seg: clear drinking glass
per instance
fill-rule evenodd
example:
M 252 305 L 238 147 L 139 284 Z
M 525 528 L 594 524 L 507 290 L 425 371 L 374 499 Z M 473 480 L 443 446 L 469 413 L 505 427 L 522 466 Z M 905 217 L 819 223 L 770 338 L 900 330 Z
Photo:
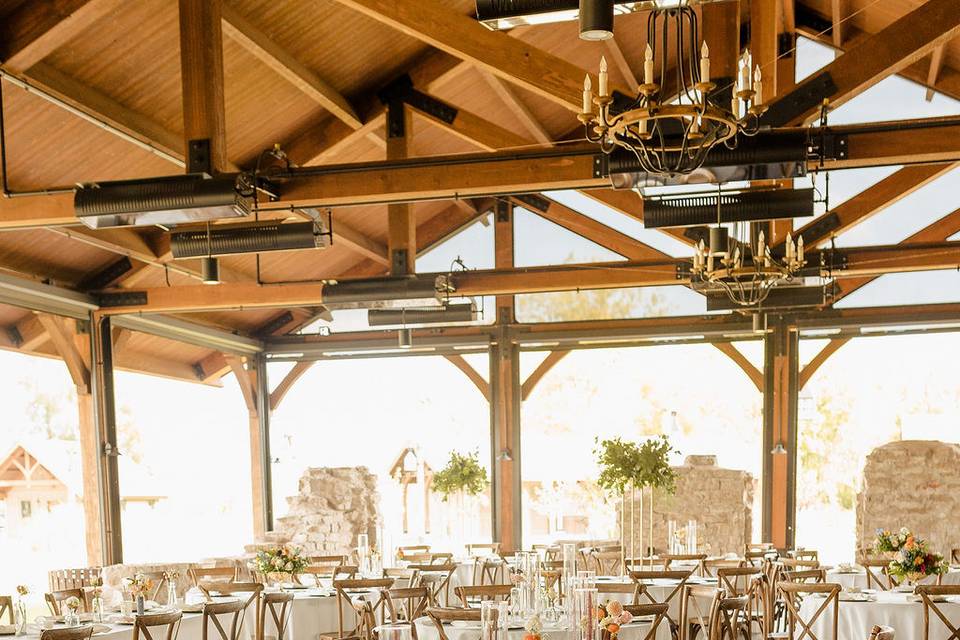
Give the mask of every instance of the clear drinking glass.
M 502 640 L 500 632 L 500 627 L 502 623 L 499 614 L 499 603 L 494 601 L 483 601 L 481 604 L 481 629 L 480 640 Z
M 383 624 L 375 628 L 379 640 L 411 640 L 411 629 L 410 624 L 404 623 L 399 623 L 395 624 Z

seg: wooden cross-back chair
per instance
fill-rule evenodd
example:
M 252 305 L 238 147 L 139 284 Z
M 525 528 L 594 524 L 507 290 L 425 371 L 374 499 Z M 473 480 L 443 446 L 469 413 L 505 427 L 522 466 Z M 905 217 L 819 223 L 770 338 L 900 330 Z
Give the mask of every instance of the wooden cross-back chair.
M 508 600 L 511 593 L 512 586 L 508 584 L 503 584 L 499 585 L 487 585 L 461 586 L 455 587 L 454 592 L 457 597 L 465 608 L 469 608 L 473 604 L 478 604 L 483 601 L 496 600 Z
M 709 637 L 709 633 L 716 625 L 721 592 L 717 587 L 705 585 L 695 585 L 685 584 L 681 593 L 679 620 L 679 640 L 693 640 L 702 630 Z
M 866 580 L 867 588 L 877 588 L 885 591 L 890 589 L 893 585 L 887 570 L 889 564 L 889 560 L 881 558 L 862 558 L 860 563 L 863 567 L 866 575 Z
M 202 622 L 202 640 L 208 640 L 212 638 L 220 640 L 241 640 L 243 629 L 245 611 L 251 600 L 238 599 L 234 600 L 204 604 Z M 211 634 L 211 628 L 215 631 L 217 635 Z M 227 627 L 223 626 L 226 621 Z
M 813 549 L 798 548 L 789 552 L 789 556 L 797 560 L 819 561 L 819 556 L 818 551 Z
M 763 550 L 757 551 L 749 551 L 749 550 L 744 553 L 744 564 L 754 567 L 762 567 L 765 563 L 768 552 Z
M 409 568 L 390 567 L 382 569 L 382 578 L 390 578 L 394 580 L 394 588 L 405 588 L 412 587 L 416 581 L 417 571 Z
M 500 584 L 505 583 L 507 579 L 508 565 L 498 556 L 482 556 L 474 558 L 472 581 L 473 585 L 496 584 Z
M 826 582 L 826 571 L 822 569 L 805 569 L 807 570 L 789 571 L 780 571 L 780 579 L 789 582 L 795 582 L 809 584 L 821 584 Z
M 545 562 L 549 562 L 558 560 L 562 560 L 562 549 L 559 545 L 541 544 L 532 545 L 532 550 L 539 553 Z
M 440 640 L 449 640 L 444 628 L 444 623 L 450 623 L 459 621 L 472 622 L 480 622 L 481 618 L 481 609 L 450 608 L 446 607 L 432 607 L 427 609 L 427 616 L 433 623 L 437 631 Z
M 245 595 L 249 594 L 245 601 L 245 606 L 249 606 L 263 590 L 264 586 L 261 582 L 233 582 L 229 583 L 221 582 L 202 582 L 197 585 L 209 601 L 212 593 L 217 593 L 223 595 Z
M 435 603 L 447 603 L 449 599 L 450 580 L 457 566 L 454 562 L 445 564 L 412 564 L 407 567 L 417 571 L 416 583 L 412 586 L 424 586 L 429 588 L 431 592 L 431 597 Z
M 671 604 L 676 597 L 681 596 L 689 578 L 693 572 L 689 570 L 645 570 L 641 571 L 630 571 L 629 576 L 642 588 L 637 597 L 643 598 L 651 604 Z M 646 588 L 645 581 L 664 580 L 678 580 L 677 584 L 666 597 L 658 601 Z M 679 622 L 666 613 L 673 637 L 676 637 L 679 627 Z
M 598 576 L 611 576 L 620 574 L 621 566 L 621 552 L 618 548 L 617 550 L 596 550 L 591 553 L 590 557 L 593 562 L 593 568 L 596 572 Z
M 746 561 L 739 559 L 732 560 L 722 559 L 712 559 L 710 560 L 704 560 L 702 563 L 704 577 L 717 577 L 717 572 L 721 569 L 742 568 Z
M 189 575 L 195 586 L 199 586 L 199 583 L 203 581 L 210 582 L 214 581 L 225 582 L 235 582 L 239 580 L 239 566 L 227 567 L 202 567 L 192 566 L 189 570 Z
M 57 628 L 43 630 L 39 636 L 40 640 L 88 640 L 92 637 L 93 627 L 91 624 L 77 627 Z
M 261 594 L 258 602 L 256 640 L 266 640 L 266 626 L 268 619 L 273 622 L 273 627 L 276 631 L 275 640 L 286 640 L 287 633 L 293 610 L 294 593 L 289 592 L 270 592 Z
M 707 554 L 660 554 L 659 558 L 662 562 L 665 570 L 670 570 L 672 563 L 696 563 L 696 570 L 700 575 L 704 575 L 704 568 L 703 564 L 707 557 Z
M 465 545 L 466 551 L 468 557 L 485 556 L 495 556 L 499 557 L 499 553 L 501 545 L 498 541 L 491 543 L 469 543 Z
M 303 579 L 308 579 L 319 587 L 321 579 L 327 579 L 334 580 L 338 578 L 338 572 L 342 572 L 344 567 L 350 567 L 348 560 L 346 555 L 327 555 L 323 556 L 311 556 L 307 558 L 307 565 L 302 574 L 297 577 L 299 584 L 305 584 Z M 341 573 L 340 577 L 354 577 L 351 575 L 344 575 Z
M 630 612 L 634 618 L 645 618 L 651 616 L 654 619 L 650 622 L 650 626 L 642 638 L 638 638 L 638 640 L 655 640 L 659 626 L 667 616 L 669 605 L 665 604 L 636 604 L 632 605 L 624 605 L 624 610 Z M 604 631 L 604 633 L 609 634 L 609 632 Z
M 820 567 L 820 564 L 818 560 L 804 560 L 793 558 L 781 558 L 778 562 L 787 570 L 793 570 L 816 569 Z
M 750 626 L 748 608 L 750 601 L 750 597 L 745 595 L 736 597 L 721 597 L 716 607 L 716 614 L 713 622 L 708 631 L 708 640 L 736 640 L 741 637 L 750 638 Z
M 386 589 L 386 602 L 391 623 L 395 624 L 408 623 L 410 627 L 413 640 L 417 639 L 415 621 L 426 615 L 426 611 L 433 605 L 430 592 L 427 587 L 407 587 Z
M 397 558 L 400 560 L 407 560 L 409 556 L 417 555 L 421 555 L 429 553 L 431 548 L 430 545 L 408 545 L 404 546 L 397 547 Z
M 640 600 L 641 596 L 646 590 L 646 585 L 635 581 L 632 584 L 628 583 L 608 582 L 604 581 L 595 583 L 593 586 L 597 591 L 601 601 L 621 598 L 616 598 L 604 597 L 614 595 L 621 596 L 628 595 L 629 599 L 620 603 L 625 604 L 641 604 Z
M 839 594 L 841 590 L 841 585 L 834 583 L 813 584 L 782 581 L 777 584 L 777 588 L 782 594 L 787 615 L 789 631 L 789 637 L 795 640 L 837 640 L 838 630 Z M 812 614 L 806 620 L 800 615 L 801 604 L 804 595 L 823 594 L 823 600 Z M 829 616 L 829 623 L 830 635 L 826 638 L 819 638 L 813 631 L 814 625 L 822 616 Z M 801 629 L 799 636 L 797 632 L 798 625 Z
M 0 596 L 0 617 L 1 619 L 5 612 L 8 615 L 10 624 L 15 624 L 15 618 L 13 606 L 13 601 L 11 596 Z
M 338 629 L 334 632 L 320 634 L 322 638 L 372 638 L 377 616 L 382 620 L 389 608 L 385 591 L 393 587 L 393 578 L 376 578 L 372 579 L 352 579 L 338 580 L 333 583 L 336 592 Z M 356 616 L 355 625 L 348 633 L 345 627 L 344 604 L 353 610 Z
M 938 606 L 937 599 L 944 597 L 956 596 L 960 595 L 960 585 L 918 585 L 915 589 L 915 593 L 920 596 L 923 605 L 924 615 L 924 640 L 929 640 L 931 636 L 930 632 L 931 620 L 935 618 L 945 627 L 948 635 L 945 640 L 960 640 L 960 619 L 955 618 L 952 620 L 942 608 Z M 943 640 L 943 633 L 935 636 Z
M 132 640 L 172 640 L 176 640 L 182 616 L 181 611 L 174 611 L 165 613 L 147 614 L 135 617 Z M 159 634 L 154 636 L 151 630 L 157 631 L 161 627 Z
M 85 612 L 89 611 L 87 600 L 86 593 L 82 588 L 73 588 L 45 593 L 44 598 L 47 605 L 52 615 L 57 616 L 62 615 L 62 604 L 71 597 L 76 597 L 80 602 L 80 611 Z
M 726 595 L 732 597 L 738 597 L 746 595 L 753 596 L 757 586 L 757 579 L 763 575 L 762 569 L 755 567 L 720 567 L 716 572 L 719 587 L 724 590 Z

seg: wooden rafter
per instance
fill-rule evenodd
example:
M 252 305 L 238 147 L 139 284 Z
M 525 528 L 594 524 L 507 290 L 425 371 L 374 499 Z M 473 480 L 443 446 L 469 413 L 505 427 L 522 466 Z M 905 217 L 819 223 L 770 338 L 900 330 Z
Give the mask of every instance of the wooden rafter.
M 504 33 L 488 30 L 473 18 L 453 10 L 440 0 L 336 0 L 342 4 L 409 35 L 548 99 L 576 113 L 580 111 L 583 76 L 583 71 L 572 63 L 526 44 Z M 619 86 L 611 86 L 611 91 L 618 90 L 627 96 L 631 90 Z
M 295 383 L 311 368 L 314 363 L 313 361 L 296 362 L 293 367 L 270 394 L 269 404 L 271 411 L 275 411 Z
M 333 226 L 334 243 L 339 243 L 358 254 L 385 266 L 389 265 L 388 249 L 381 243 L 376 241 L 345 224 L 335 220 Z
M 353 129 L 359 129 L 363 123 L 348 100 L 340 93 L 270 38 L 253 24 L 228 5 L 224 4 L 222 10 L 223 25 L 225 34 L 336 117 Z
M 544 359 L 524 381 L 521 386 L 521 398 L 523 401 L 527 400 L 535 388 L 547 373 L 559 362 L 571 352 L 568 350 L 555 350 L 550 352 Z
M 0 23 L 0 57 L 4 68 L 14 73 L 20 73 L 29 69 L 63 44 L 84 31 L 96 21 L 112 12 L 123 4 L 123 0 L 59 0 L 55 2 L 32 1 L 20 3 L 18 9 Z
M 525 103 L 519 97 L 503 78 L 481 69 L 482 76 L 492 90 L 535 141 L 544 144 L 552 144 L 552 137 Z
M 764 374 L 746 358 L 741 351 L 732 344 L 727 342 L 712 343 L 712 345 L 726 355 L 742 370 L 761 393 L 763 393 L 764 383 Z
M 226 361 L 235 375 L 248 411 L 251 415 L 255 415 L 257 410 L 257 396 L 253 378 L 253 373 L 245 368 L 243 359 L 237 356 L 227 355 L 225 357 Z
M 387 208 L 388 238 L 388 257 L 391 275 L 405 275 L 414 272 L 416 259 L 416 218 L 411 204 L 403 202 L 390 203 Z M 393 130 L 388 126 L 386 145 L 387 161 L 409 158 L 412 146 L 412 125 L 411 110 L 401 103 L 392 103 L 388 108 L 390 112 L 389 117 L 394 117 L 399 120 L 400 130 Z
M 617 41 L 616 36 L 605 40 L 605 47 L 613 65 L 625 79 L 629 87 L 639 87 L 639 82 L 634 71 Z
M 831 34 L 833 46 L 839 49 L 843 47 L 844 39 L 844 23 L 846 12 L 846 4 L 845 0 L 831 0 L 831 23 L 832 21 Z
M 826 360 L 850 340 L 850 338 L 836 338 L 829 341 L 815 356 L 811 361 L 802 368 L 799 374 L 798 387 L 802 390 L 816 372 L 826 361 Z
M 825 74 L 829 74 L 836 88 L 827 98 L 834 109 L 886 77 L 902 70 L 932 51 L 941 41 L 954 37 L 960 33 L 960 13 L 957 9 L 955 0 L 928 0 L 878 33 L 868 36 L 821 70 L 799 84 L 797 90 L 811 86 Z M 783 124 L 802 124 L 815 116 L 820 110 L 819 104 L 808 109 L 798 116 Z
M 486 400 L 490 401 L 490 389 L 489 384 L 480 373 L 469 364 L 463 356 L 454 354 L 452 355 L 445 355 L 444 357 L 466 375 L 469 380 L 474 384 Z
M 927 77 L 927 88 L 925 94 L 925 100 L 931 102 L 936 92 L 935 87 L 944 62 L 945 52 L 947 43 L 943 41 L 932 52 L 930 58 L 930 65 Z
M 414 104 L 411 108 L 416 114 L 426 120 L 443 128 L 486 151 L 493 151 L 530 145 L 532 141 L 487 120 L 467 110 L 457 109 L 456 117 L 450 122 L 445 121 L 430 113 L 418 110 Z

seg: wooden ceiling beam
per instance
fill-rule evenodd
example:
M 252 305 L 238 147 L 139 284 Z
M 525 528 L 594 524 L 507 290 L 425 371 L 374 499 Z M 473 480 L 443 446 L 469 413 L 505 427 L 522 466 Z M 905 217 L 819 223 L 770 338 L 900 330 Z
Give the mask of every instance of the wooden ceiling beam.
M 228 355 L 224 357 L 233 372 L 237 380 L 245 403 L 249 413 L 254 416 L 257 411 L 257 395 L 253 378 L 253 372 L 247 370 L 244 364 L 244 360 L 238 356 Z
M 492 91 L 511 112 L 529 134 L 533 140 L 542 144 L 552 144 L 552 137 L 528 107 L 508 84 L 505 80 L 481 68 L 480 72 Z
M 313 365 L 315 361 L 304 361 L 295 363 L 293 367 L 270 394 L 269 404 L 271 411 L 275 411 L 292 387 Z
M 760 66 L 765 91 L 764 100 L 768 101 L 772 99 L 776 93 L 778 82 L 779 37 L 781 30 L 783 5 L 780 0 L 750 0 L 750 48 L 755 64 Z
M 584 71 L 572 63 L 527 44 L 502 32 L 490 31 L 473 18 L 450 8 L 441 0 L 336 0 L 343 5 L 472 64 L 535 93 L 575 113 L 580 111 Z M 611 91 L 618 90 L 627 96 L 632 92 L 624 87 L 613 85 Z
M 86 30 L 97 21 L 124 4 L 123 0 L 66 0 L 46 1 L 31 0 L 20 3 L 17 10 L 0 22 L 0 58 L 3 62 L 3 67 L 12 73 L 18 74 L 26 71 L 64 44 Z
M 44 313 L 38 313 L 37 318 L 46 331 L 57 352 L 63 360 L 79 393 L 89 393 L 90 377 L 90 371 L 79 351 L 73 339 L 74 332 L 67 327 L 67 320 L 58 316 Z
M 251 54 L 316 102 L 338 119 L 354 130 L 358 129 L 364 125 L 353 107 L 345 97 L 235 10 L 227 4 L 223 4 L 222 13 L 224 33 Z
M 188 155 L 187 149 L 190 141 L 205 139 L 209 141 L 209 160 L 211 169 L 215 172 L 223 172 L 227 167 L 223 59 L 221 10 L 223 0 L 179 0 L 180 62 L 184 129 L 183 136 L 184 157 Z
M 417 109 L 415 105 L 409 105 L 410 109 L 420 117 L 452 133 L 458 137 L 486 151 L 492 151 L 532 145 L 532 141 L 509 130 L 499 126 L 471 112 L 458 108 L 454 119 L 449 122 L 428 112 Z
M 16 336 L 16 340 L 12 340 L 18 349 L 27 352 L 34 351 L 49 340 L 49 335 L 46 329 L 33 312 L 28 314 L 14 325 L 7 328 L 7 332 L 8 336 Z
M 341 222 L 335 222 L 332 226 L 335 243 L 339 243 L 354 252 L 373 261 L 385 266 L 389 266 L 388 249 L 383 244 L 372 239 L 349 226 Z
M 846 12 L 846 0 L 831 0 L 831 35 L 834 48 L 842 49 L 844 41 L 844 23 Z
M 944 63 L 945 53 L 947 42 L 943 41 L 932 52 L 930 58 L 930 65 L 927 77 L 927 88 L 925 94 L 926 101 L 931 102 L 935 94 L 935 87 Z
M 812 247 L 823 244 L 849 230 L 879 212 L 954 169 L 958 164 L 907 165 L 893 173 L 832 209 L 827 215 L 837 216 L 837 226 L 831 230 L 824 229 L 821 218 L 814 219 L 795 232 L 803 236 L 806 247 Z
M 597 221 L 560 203 L 538 195 L 537 199 L 548 205 L 545 209 L 535 206 L 538 202 L 532 203 L 516 197 L 510 198 L 513 203 L 557 225 L 628 259 L 636 261 L 662 259 L 671 257 L 650 246 Z
M 897 73 L 931 52 L 939 43 L 960 34 L 960 11 L 957 11 L 956 0 L 928 0 L 878 33 L 868 36 L 824 68 L 799 84 L 796 91 L 801 91 L 814 85 L 828 73 L 836 88 L 828 97 L 831 108 L 836 108 L 888 76 Z M 820 112 L 820 104 L 809 108 L 786 124 L 799 125 L 809 121 Z M 789 100 L 792 93 L 780 99 Z

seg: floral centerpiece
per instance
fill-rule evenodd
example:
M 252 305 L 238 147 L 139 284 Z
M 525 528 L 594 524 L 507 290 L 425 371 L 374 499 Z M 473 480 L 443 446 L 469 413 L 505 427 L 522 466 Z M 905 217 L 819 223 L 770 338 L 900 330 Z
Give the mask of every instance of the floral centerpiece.
M 17 636 L 25 635 L 26 631 L 27 617 L 25 597 L 29 594 L 29 588 L 25 585 L 17 585 L 16 590 L 18 597 L 15 605 L 14 612 L 15 632 Z
M 913 534 L 906 527 L 902 527 L 899 531 L 895 532 L 884 529 L 877 529 L 875 539 L 873 545 L 873 552 L 880 556 L 891 558 L 903 547 L 908 538 L 913 538 Z
M 915 538 L 911 533 L 906 539 L 888 566 L 888 574 L 896 579 L 901 583 L 912 584 L 928 576 L 945 574 L 948 569 L 948 565 L 941 554 L 931 552 L 928 548 L 926 541 Z
M 79 615 L 79 611 L 81 604 L 79 598 L 72 596 L 63 601 L 67 611 L 64 615 L 64 624 L 68 627 L 74 627 L 79 626 L 80 622 Z
M 98 576 L 93 581 L 93 585 L 90 593 L 91 597 L 91 607 L 95 622 L 102 623 L 104 616 L 103 591 L 103 584 L 102 577 Z
M 254 569 L 268 578 L 272 578 L 278 582 L 277 577 L 289 576 L 291 583 L 296 576 L 303 572 L 308 567 L 308 561 L 302 554 L 300 549 L 281 546 L 258 551 L 257 555 L 254 561 Z
M 137 609 L 137 615 L 144 615 L 145 605 L 145 599 L 147 595 L 153 588 L 153 581 L 141 572 L 137 572 L 132 578 L 127 578 L 123 581 L 126 587 L 135 598 Z
M 623 605 L 618 600 L 611 600 L 604 605 L 598 607 L 597 615 L 601 629 L 601 640 L 615 640 L 620 629 L 624 625 L 630 623 L 633 619 L 632 614 L 624 609 Z
M 178 600 L 177 591 L 177 582 L 180 576 L 178 571 L 174 570 L 164 570 L 162 575 L 167 588 L 167 605 L 172 607 L 176 605 Z

